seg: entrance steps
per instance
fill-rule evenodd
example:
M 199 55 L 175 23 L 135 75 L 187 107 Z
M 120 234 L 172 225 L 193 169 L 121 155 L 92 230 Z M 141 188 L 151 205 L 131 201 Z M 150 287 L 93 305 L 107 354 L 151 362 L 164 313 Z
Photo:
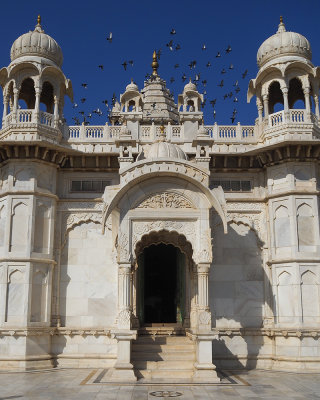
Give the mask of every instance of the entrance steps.
M 194 371 L 195 355 L 195 344 L 186 336 L 158 336 L 142 335 L 132 342 L 132 354 L 131 352 L 132 362 L 138 379 L 144 378 L 148 380 L 167 379 L 191 379 Z

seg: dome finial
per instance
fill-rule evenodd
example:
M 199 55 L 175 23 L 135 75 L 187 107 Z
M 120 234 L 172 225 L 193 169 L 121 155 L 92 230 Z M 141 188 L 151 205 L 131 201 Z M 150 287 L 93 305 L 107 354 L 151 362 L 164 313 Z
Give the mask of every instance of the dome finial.
M 165 129 L 164 125 L 161 125 L 160 128 L 160 133 L 158 141 L 160 142 L 164 142 L 166 139 Z
M 153 76 L 157 76 L 158 75 L 157 71 L 159 66 L 159 64 L 157 60 L 157 55 L 156 50 L 154 50 L 153 55 L 153 61 L 151 65 L 153 70 L 152 74 Z
M 41 15 L 39 14 L 37 18 L 37 25 L 41 27 Z
M 287 32 L 286 31 L 286 29 L 283 21 L 283 17 L 281 15 L 280 17 L 280 22 L 279 24 L 277 33 Z

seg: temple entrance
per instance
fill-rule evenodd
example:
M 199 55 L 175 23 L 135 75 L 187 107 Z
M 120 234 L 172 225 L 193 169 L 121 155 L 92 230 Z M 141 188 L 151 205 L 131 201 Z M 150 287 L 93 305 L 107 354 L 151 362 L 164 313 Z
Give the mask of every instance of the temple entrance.
M 176 247 L 170 244 L 159 243 L 151 245 L 145 248 L 138 258 L 138 289 L 137 293 L 138 307 L 138 311 L 140 326 L 151 326 L 157 324 L 176 324 L 183 325 L 185 310 L 185 284 L 186 280 L 185 276 L 186 272 L 185 259 L 185 255 Z

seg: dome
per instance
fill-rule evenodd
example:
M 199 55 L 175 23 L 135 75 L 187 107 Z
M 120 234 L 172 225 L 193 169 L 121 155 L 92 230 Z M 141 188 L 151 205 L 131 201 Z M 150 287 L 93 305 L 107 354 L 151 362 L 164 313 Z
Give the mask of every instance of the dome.
M 191 81 L 191 77 L 189 83 L 186 84 L 183 91 L 185 92 L 192 91 L 196 91 L 197 93 L 197 86 L 193 83 Z
M 260 68 L 267 62 L 273 59 L 284 56 L 297 56 L 305 58 L 311 61 L 312 56 L 311 47 L 309 41 L 302 35 L 298 33 L 292 32 L 287 32 L 281 17 L 279 27 L 277 33 L 265 40 L 260 47 L 257 54 L 257 62 Z
M 138 87 L 133 81 L 132 79 L 130 84 L 126 86 L 126 92 L 131 91 L 139 91 Z
M 158 141 L 152 144 L 152 145 L 145 149 L 138 155 L 137 160 L 138 161 L 145 159 L 166 158 L 187 160 L 188 158 L 186 154 L 178 145 L 171 143 L 165 141 L 165 134 L 162 130 Z
M 150 147 L 149 151 L 148 152 L 147 158 L 171 158 L 187 160 L 187 156 L 185 153 L 178 145 L 170 143 L 163 141 L 158 141 L 160 142 L 153 143 Z
M 62 50 L 56 41 L 42 30 L 40 23 L 40 19 L 38 17 L 38 23 L 36 26 L 34 31 L 30 31 L 22 35 L 16 39 L 11 48 L 10 56 L 12 61 L 20 57 L 25 56 L 38 56 L 43 57 L 49 59 L 54 62 L 60 67 L 62 66 L 63 58 Z

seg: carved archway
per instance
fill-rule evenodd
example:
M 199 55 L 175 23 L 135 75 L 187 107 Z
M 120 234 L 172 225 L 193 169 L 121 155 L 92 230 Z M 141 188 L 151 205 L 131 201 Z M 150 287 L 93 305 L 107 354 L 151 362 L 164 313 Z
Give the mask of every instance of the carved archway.
M 144 253 L 148 248 L 162 244 L 176 247 L 184 256 L 182 260 L 183 269 L 179 272 L 181 286 L 177 286 L 181 288 L 183 286 L 181 293 L 183 293 L 179 303 L 182 307 L 183 311 L 181 315 L 180 323 L 182 324 L 179 329 L 190 327 L 190 318 L 193 310 L 196 306 L 196 294 L 197 276 L 195 266 L 193 259 L 193 249 L 192 245 L 187 239 L 185 235 L 174 231 L 170 231 L 163 229 L 158 231 L 152 231 L 142 236 L 135 246 L 134 253 L 135 260 L 132 278 L 133 278 L 132 298 L 133 324 L 135 328 L 139 327 L 141 320 L 141 292 L 143 285 L 141 288 L 141 267 L 140 263 Z M 169 280 L 171 276 L 164 275 Z M 142 266 L 146 265 L 144 260 Z M 146 273 L 142 272 L 143 276 Z

